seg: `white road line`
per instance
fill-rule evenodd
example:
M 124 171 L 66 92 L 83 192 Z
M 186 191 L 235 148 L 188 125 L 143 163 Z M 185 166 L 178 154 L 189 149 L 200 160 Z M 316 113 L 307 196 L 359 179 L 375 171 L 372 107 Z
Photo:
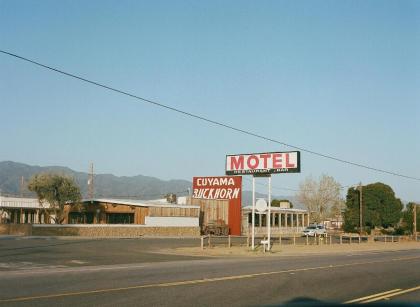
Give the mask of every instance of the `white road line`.
M 72 268 L 68 267 L 60 269 L 55 269 L 48 268 L 40 270 L 35 270 L 13 271 L 5 271 L 1 272 L 3 276 L 10 275 L 10 276 L 19 275 L 45 274 L 58 273 L 67 273 L 78 272 L 97 271 L 116 270 L 123 269 L 142 268 L 146 265 L 130 265 L 128 266 L 106 266 L 92 267 L 84 266 Z

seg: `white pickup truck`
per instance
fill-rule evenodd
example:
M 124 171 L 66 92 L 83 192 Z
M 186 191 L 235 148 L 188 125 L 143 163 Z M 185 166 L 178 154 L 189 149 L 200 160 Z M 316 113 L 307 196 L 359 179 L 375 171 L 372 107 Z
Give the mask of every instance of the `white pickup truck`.
M 324 226 L 322 225 L 311 225 L 307 227 L 303 230 L 303 236 L 313 236 L 317 235 L 317 236 L 321 235 L 325 235 L 326 234 L 326 230 Z

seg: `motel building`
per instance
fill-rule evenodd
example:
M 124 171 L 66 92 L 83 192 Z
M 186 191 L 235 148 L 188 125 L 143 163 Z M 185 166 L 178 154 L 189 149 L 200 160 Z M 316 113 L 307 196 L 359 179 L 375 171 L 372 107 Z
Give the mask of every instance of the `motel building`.
M 77 206 L 71 205 L 66 205 L 64 209 L 65 217 L 63 224 L 95 224 L 99 225 L 108 224 L 140 225 L 154 227 L 199 227 L 200 206 L 186 205 L 186 198 L 179 197 L 177 203 L 169 202 L 165 199 L 149 201 L 116 199 L 95 199 L 83 200 L 81 205 Z M 0 196 L 0 224 L 54 224 L 53 219 L 48 217 L 49 204 L 40 205 L 38 199 L 34 198 L 25 198 Z
M 281 202 L 279 207 L 275 207 L 271 206 L 271 231 L 272 235 L 300 233 L 309 225 L 309 214 L 307 210 L 290 208 L 290 202 Z M 251 233 L 252 225 L 252 205 L 242 207 L 242 234 L 247 235 Z M 255 209 L 255 231 L 256 235 L 265 235 L 267 232 L 267 211 L 261 214 Z
M 166 199 L 162 199 L 150 201 L 122 199 L 99 199 L 83 200 L 82 205 L 78 207 L 69 205 L 65 207 L 65 214 L 66 218 L 63 224 L 125 224 L 142 225 L 152 227 L 199 227 L 200 206 L 186 205 L 186 201 L 180 196 L 175 204 Z
M 153 200 L 111 199 L 100 198 L 96 199 L 85 199 L 80 206 L 66 205 L 64 210 L 65 218 L 62 225 L 90 225 L 95 226 L 118 225 L 148 227 L 184 227 L 188 228 L 204 226 L 215 220 L 223 220 L 229 227 L 229 233 L 235 235 L 247 235 L 251 232 L 252 218 L 252 206 L 243 206 L 237 215 L 236 209 L 241 203 L 236 204 L 237 200 L 226 200 L 196 199 L 188 197 L 178 197 L 175 202 L 165 199 Z M 0 196 L 0 224 L 53 224 L 54 222 L 46 213 L 52 214 L 48 204 L 40 205 L 38 199 Z M 281 202 L 279 207 L 271 207 L 271 213 L 272 235 L 279 234 L 298 233 L 309 225 L 309 215 L 307 210 L 290 208 L 289 202 Z M 264 235 L 267 230 L 267 214 L 255 212 L 255 227 L 257 235 Z

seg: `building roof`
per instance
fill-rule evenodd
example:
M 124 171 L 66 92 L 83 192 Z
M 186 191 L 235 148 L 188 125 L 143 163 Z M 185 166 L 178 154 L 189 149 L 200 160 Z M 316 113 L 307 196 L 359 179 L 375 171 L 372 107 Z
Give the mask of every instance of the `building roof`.
M 0 208 L 19 208 L 26 209 L 24 208 L 32 209 L 36 209 L 49 208 L 50 206 L 49 202 L 44 202 L 42 206 L 40 204 L 37 198 L 30 198 L 10 197 L 0 196 Z
M 284 208 L 276 207 L 271 206 L 271 212 L 274 213 L 308 213 L 308 211 L 303 209 L 288 208 Z M 241 210 L 248 211 L 252 211 L 252 207 L 253 206 L 249 205 L 241 208 L 243 209 Z
M 84 199 L 83 202 L 87 202 L 91 201 L 98 202 L 108 203 L 124 205 L 142 207 L 154 207 L 177 208 L 186 208 L 199 209 L 200 207 L 201 206 L 190 205 L 176 204 L 167 202 L 166 199 L 152 200 L 144 200 L 122 199 L 116 199 L 100 198 L 98 199 Z

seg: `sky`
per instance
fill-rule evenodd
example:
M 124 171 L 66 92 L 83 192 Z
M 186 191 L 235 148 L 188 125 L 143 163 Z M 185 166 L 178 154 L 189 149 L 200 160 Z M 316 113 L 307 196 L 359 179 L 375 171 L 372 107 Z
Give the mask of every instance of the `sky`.
M 420 1 L 97 1 L 0 1 L 0 49 L 52 66 L 151 100 L 290 144 L 346 160 L 414 177 L 420 178 Z M 224 175 L 225 156 L 229 154 L 293 150 L 289 147 L 272 143 L 181 115 L 41 68 L 0 53 L 0 161 L 9 160 L 35 165 L 60 165 L 87 172 L 92 161 L 97 173 L 111 173 L 119 176 L 146 175 L 166 179 L 191 179 L 195 176 Z M 420 200 L 420 182 L 352 166 L 301 152 L 301 173 L 273 175 L 273 194 L 290 195 L 308 175 L 316 179 L 323 174 L 331 175 L 343 186 L 381 182 L 389 184 L 404 201 Z M 244 189 L 251 189 L 251 177 L 244 179 Z M 266 187 L 258 185 L 259 191 L 264 192 Z

